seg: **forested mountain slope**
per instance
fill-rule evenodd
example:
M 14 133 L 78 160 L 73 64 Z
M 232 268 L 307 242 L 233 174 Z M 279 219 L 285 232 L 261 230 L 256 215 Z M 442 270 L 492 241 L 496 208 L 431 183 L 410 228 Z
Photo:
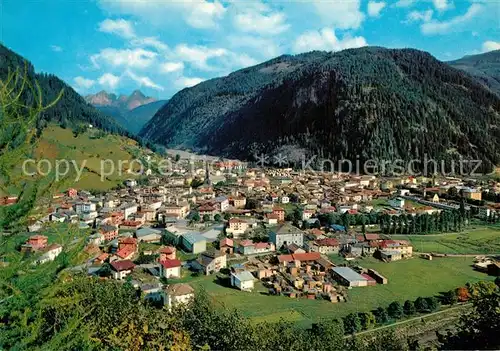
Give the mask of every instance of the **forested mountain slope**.
M 141 131 L 140 136 L 169 147 L 182 147 L 210 153 L 249 159 L 256 153 L 295 149 L 333 159 L 348 158 L 352 160 L 383 159 L 405 159 L 422 158 L 425 152 L 429 157 L 449 159 L 461 156 L 485 161 L 489 165 L 498 164 L 500 160 L 500 99 L 477 81 L 465 73 L 437 60 L 428 53 L 412 49 L 393 50 L 375 47 L 367 47 L 336 52 L 314 52 L 293 56 L 282 56 L 262 64 L 235 72 L 225 77 L 210 80 L 179 92 L 163 107 Z
M 500 50 L 493 51 L 477 55 L 472 55 L 466 56 L 458 60 L 449 62 L 449 64 L 456 68 L 461 69 L 473 75 L 485 85 L 498 95 L 500 96 Z
M 113 118 L 102 113 L 89 104 L 72 88 L 59 78 L 51 74 L 37 73 L 31 63 L 19 55 L 4 46 L 0 43 L 0 79 L 4 80 L 7 78 L 8 72 L 17 70 L 22 74 L 26 71 L 27 77 L 31 85 L 35 86 L 35 80 L 39 83 L 41 89 L 44 102 L 52 102 L 64 88 L 64 93 L 55 106 L 43 112 L 39 118 L 37 125 L 40 130 L 49 122 L 55 122 L 65 126 L 74 126 L 82 123 L 89 124 L 106 131 L 113 133 L 126 135 L 130 134 L 116 122 Z M 23 93 L 22 99 L 28 105 L 32 105 L 34 91 L 30 89 L 26 88 Z

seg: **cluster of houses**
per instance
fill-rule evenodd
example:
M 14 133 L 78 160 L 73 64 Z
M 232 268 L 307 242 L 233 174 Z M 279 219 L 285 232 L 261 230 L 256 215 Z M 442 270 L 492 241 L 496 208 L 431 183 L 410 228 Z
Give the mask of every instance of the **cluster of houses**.
M 188 285 L 175 283 L 187 270 L 209 275 L 225 271 L 232 286 L 242 290 L 253 290 L 255 281 L 259 280 L 274 294 L 282 294 L 292 297 L 325 298 L 333 302 L 343 301 L 346 297 L 345 288 L 387 283 L 386 279 L 375 271 L 336 266 L 329 261 L 328 255 L 341 255 L 347 260 L 368 255 L 389 262 L 412 257 L 413 249 L 409 242 L 401 240 L 389 240 L 373 233 L 361 234 L 337 224 L 321 228 L 317 216 L 330 213 L 355 215 L 375 211 L 387 211 L 394 215 L 409 210 L 406 202 L 412 187 L 426 186 L 430 179 L 410 177 L 383 179 L 372 176 L 356 176 L 336 173 L 302 172 L 289 169 L 249 169 L 237 161 L 214 163 L 212 171 L 202 165 L 190 169 L 181 163 L 169 175 L 162 177 L 149 176 L 149 185 L 138 185 L 134 179 L 125 183 L 126 187 L 98 195 L 82 190 L 68 189 L 66 193 L 56 195 L 46 213 L 33 219 L 28 228 L 32 232 L 40 232 L 46 222 L 72 223 L 88 231 L 86 249 L 91 255 L 88 273 L 96 273 L 96 268 L 108 264 L 111 278 L 119 280 L 137 280 L 138 272 L 145 272 L 155 278 L 137 282 L 137 286 L 153 300 L 160 300 L 169 305 L 192 298 L 193 290 Z M 49 245 L 47 237 L 35 233 L 22 247 L 22 251 L 39 253 L 36 263 L 43 263 L 54 259 L 64 249 L 55 243 Z M 426 212 L 440 210 L 431 205 L 440 203 L 439 192 L 452 186 L 460 187 L 460 181 L 448 180 L 441 183 L 427 205 L 412 210 Z M 464 187 L 460 189 L 472 199 L 480 198 L 481 191 Z M 300 206 L 300 221 L 312 225 L 305 226 L 291 220 L 290 215 Z M 146 264 L 136 263 L 141 255 L 154 255 L 154 260 Z M 387 199 L 387 209 L 377 208 L 373 200 Z M 3 198 L 1 205 L 14 205 L 16 198 Z M 231 260 L 247 260 L 247 264 L 232 265 Z M 162 286 L 160 277 L 166 279 L 168 284 Z M 253 235 L 258 232 L 266 233 L 265 237 Z M 404 185 L 406 189 L 395 189 L 399 185 Z
M 25 254 L 31 254 L 35 255 L 35 264 L 42 264 L 47 262 L 54 261 L 57 256 L 62 252 L 62 246 L 56 243 L 48 244 L 48 236 L 36 234 L 29 237 L 25 243 L 21 245 L 21 252 Z

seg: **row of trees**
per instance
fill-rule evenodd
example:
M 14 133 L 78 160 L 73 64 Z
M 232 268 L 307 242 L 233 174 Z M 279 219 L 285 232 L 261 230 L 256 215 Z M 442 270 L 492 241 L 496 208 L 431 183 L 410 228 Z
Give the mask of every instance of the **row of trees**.
M 384 214 L 380 216 L 380 225 L 382 233 L 387 234 L 425 234 L 437 232 L 443 233 L 453 231 L 462 231 L 468 223 L 467 215 L 457 210 L 446 210 L 439 213 L 437 212 L 431 214 L 423 213 L 418 215 L 404 214 L 392 216 L 388 214 Z
M 383 234 L 426 234 L 436 232 L 442 232 L 459 231 L 463 230 L 469 221 L 469 212 L 458 210 L 449 210 L 433 213 L 434 214 L 423 213 L 416 215 L 409 214 L 391 215 L 387 213 L 378 214 L 374 212 L 367 214 L 350 214 L 346 212 L 342 214 L 336 213 L 321 214 L 317 217 L 322 225 L 327 226 L 334 224 L 338 224 L 348 228 L 353 225 L 361 226 L 363 234 L 366 232 L 366 225 L 379 224 Z
M 410 317 L 417 313 L 431 313 L 438 309 L 439 305 L 438 299 L 434 297 L 420 297 L 413 301 L 409 300 L 405 301 L 403 305 L 398 301 L 394 301 L 386 308 L 380 307 L 373 311 L 368 312 L 352 313 L 343 318 L 343 325 L 346 334 L 353 334 L 365 330 L 373 329 L 377 325 L 383 325 L 400 319 L 404 317 Z

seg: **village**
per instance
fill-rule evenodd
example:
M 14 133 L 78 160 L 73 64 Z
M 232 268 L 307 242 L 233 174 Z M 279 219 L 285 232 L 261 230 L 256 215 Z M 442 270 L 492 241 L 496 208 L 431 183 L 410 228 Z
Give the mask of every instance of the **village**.
M 188 283 L 192 277 L 213 276 L 215 284 L 244 292 L 252 292 L 258 283 L 269 296 L 279 295 L 292 299 L 322 300 L 340 304 L 348 300 L 352 289 L 369 289 L 373 286 L 389 284 L 390 279 L 372 268 L 364 266 L 356 259 L 366 257 L 387 264 L 404 260 L 431 260 L 439 254 L 420 251 L 415 255 L 413 242 L 394 238 L 389 234 L 420 234 L 426 230 L 457 231 L 474 217 L 486 221 L 496 221 L 497 206 L 480 204 L 484 192 L 497 190 L 476 187 L 469 181 L 455 178 L 431 179 L 423 177 L 382 178 L 335 173 L 306 172 L 289 169 L 254 169 L 239 161 L 221 161 L 200 165 L 191 173 L 188 164 L 181 161 L 171 174 L 162 177 L 148 176 L 146 184 L 131 178 L 119 189 L 100 194 L 71 188 L 53 198 L 46 215 L 32 220 L 28 227 L 30 237 L 19 249 L 37 265 L 54 260 L 65 249 L 59 242 L 53 242 L 43 233 L 46 226 L 54 223 L 72 224 L 85 233 L 85 251 L 89 258 L 78 269 L 90 275 L 132 283 L 150 302 L 170 306 L 191 301 L 197 290 Z M 500 262 L 490 258 L 477 263 L 483 272 L 499 275 Z M 2 205 L 15 204 L 16 198 L 2 198 Z M 449 230 L 444 213 L 454 213 Z M 465 209 L 469 215 L 460 216 Z

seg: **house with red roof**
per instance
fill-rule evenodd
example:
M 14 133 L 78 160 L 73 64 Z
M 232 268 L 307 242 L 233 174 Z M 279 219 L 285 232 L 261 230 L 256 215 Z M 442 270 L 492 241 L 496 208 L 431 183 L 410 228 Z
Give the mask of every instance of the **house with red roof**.
M 23 246 L 23 247 L 27 247 L 25 251 L 35 251 L 43 249 L 47 246 L 48 242 L 48 237 L 43 235 L 34 235 L 29 237 L 29 238 Z
M 232 239 L 228 238 L 225 238 L 220 241 L 219 246 L 220 251 L 225 253 L 228 254 L 233 254 L 234 250 L 234 243 Z
M 308 253 L 301 253 L 286 255 L 280 255 L 277 257 L 279 263 L 285 266 L 290 262 L 297 261 L 301 263 L 312 263 L 320 259 L 322 255 L 318 252 L 310 252 Z
M 117 261 L 111 262 L 111 270 L 113 278 L 117 280 L 121 280 L 128 276 L 134 270 L 135 266 L 135 265 L 132 261 L 128 260 L 119 260 L 121 261 Z
M 324 239 L 319 239 L 314 241 L 314 242 L 308 244 L 309 248 L 309 250 L 313 252 L 317 252 L 323 254 L 336 254 L 339 252 L 340 248 L 340 243 L 337 239 L 331 238 L 322 238 Z
M 168 279 L 171 278 L 180 278 L 181 276 L 181 266 L 182 264 L 180 260 L 176 259 L 166 259 L 168 260 L 160 261 L 160 276 L 161 276 Z

